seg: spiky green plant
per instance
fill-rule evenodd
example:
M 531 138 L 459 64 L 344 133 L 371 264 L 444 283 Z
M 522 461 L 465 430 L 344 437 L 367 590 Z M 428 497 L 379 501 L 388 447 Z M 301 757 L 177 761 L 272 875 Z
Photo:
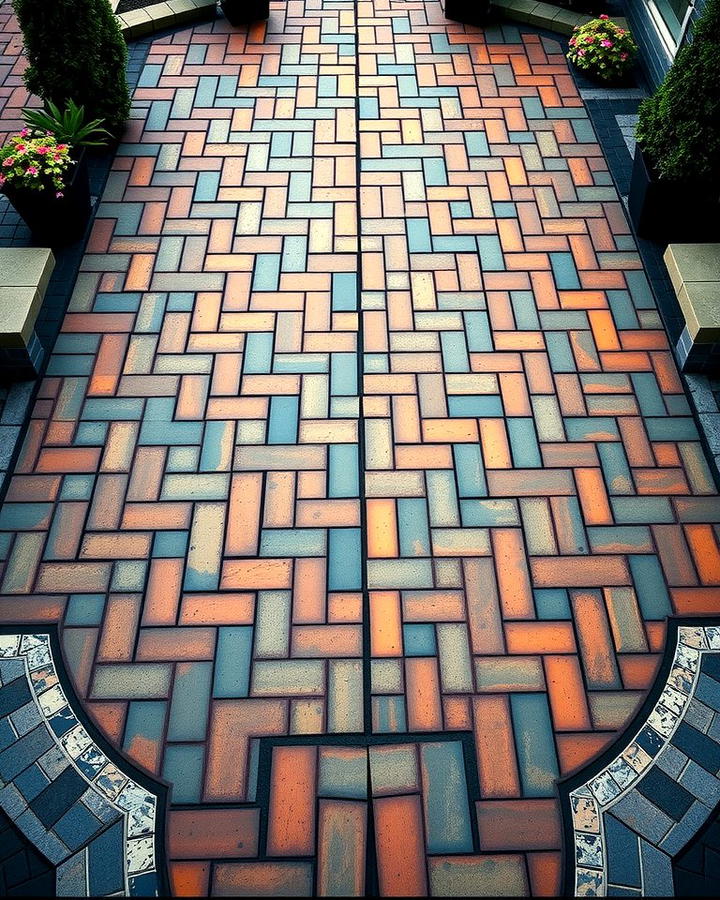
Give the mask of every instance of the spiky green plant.
M 111 135 L 103 126 L 104 119 L 86 121 L 84 106 L 78 106 L 71 98 L 62 111 L 53 101 L 47 101 L 45 109 L 28 108 L 23 110 L 24 119 L 28 127 L 39 131 L 52 133 L 59 142 L 66 143 L 74 147 L 91 146 L 97 147 L 106 145 Z

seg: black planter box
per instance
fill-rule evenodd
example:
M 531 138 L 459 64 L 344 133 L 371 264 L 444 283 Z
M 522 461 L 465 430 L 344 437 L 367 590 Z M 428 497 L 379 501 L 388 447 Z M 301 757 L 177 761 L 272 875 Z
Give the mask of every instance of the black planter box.
M 606 88 L 619 88 L 624 87 L 631 88 L 636 86 L 638 82 L 638 74 L 635 65 L 621 74 L 603 78 L 598 71 L 583 69 L 572 63 L 574 73 L 581 83 L 577 87 L 585 87 L 584 82 Z
M 4 191 L 10 202 L 29 227 L 35 242 L 42 245 L 52 247 L 62 246 L 78 240 L 85 232 L 91 209 L 89 178 L 86 154 L 82 151 L 72 171 L 72 176 L 65 188 L 62 198 L 57 198 L 55 188 L 47 188 L 41 191 L 18 190 L 6 185 Z
M 269 16 L 269 0 L 221 0 L 221 7 L 225 16 L 231 24 L 236 25 L 250 24 L 257 21 L 266 20 Z
M 644 153 L 636 146 L 628 199 L 628 208 L 631 219 L 639 236 L 666 242 L 711 241 L 720 239 L 720 188 L 701 182 L 672 182 L 656 178 Z
M 445 18 L 465 24 L 475 25 L 484 23 L 487 19 L 491 5 L 491 0 L 445 0 L 444 6 Z

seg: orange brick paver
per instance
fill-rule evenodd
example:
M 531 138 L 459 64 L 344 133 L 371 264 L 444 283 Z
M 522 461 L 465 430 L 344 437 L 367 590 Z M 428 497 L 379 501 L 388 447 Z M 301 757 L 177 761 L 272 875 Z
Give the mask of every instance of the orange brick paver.
M 599 753 L 627 723 L 655 677 L 667 615 L 713 613 L 720 609 L 720 503 L 634 240 L 559 44 L 522 28 L 482 30 L 447 22 L 437 0 L 295 0 L 271 3 L 270 21 L 234 30 L 222 17 L 153 40 L 68 309 L 1 512 L 0 622 L 59 621 L 78 693 L 111 740 L 174 787 L 168 837 L 175 893 L 466 893 L 497 882 L 518 893 L 553 894 L 559 890 L 561 836 L 555 782 Z M 0 94 L 4 129 L 24 100 L 13 70 Z

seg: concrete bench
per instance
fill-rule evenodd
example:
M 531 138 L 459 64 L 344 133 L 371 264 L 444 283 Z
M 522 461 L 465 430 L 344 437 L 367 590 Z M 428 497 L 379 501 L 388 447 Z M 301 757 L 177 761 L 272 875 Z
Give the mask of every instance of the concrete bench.
M 35 377 L 38 373 L 44 350 L 34 329 L 42 303 L 55 263 L 51 250 L 47 248 L 0 248 L 0 380 L 14 380 Z
M 152 33 L 186 24 L 190 22 L 214 17 L 216 13 L 216 0 L 158 0 L 158 2 L 148 6 L 115 15 L 126 40 L 134 40 Z M 110 0 L 113 11 L 117 10 L 120 0 Z
M 564 35 L 571 35 L 574 27 L 584 24 L 593 17 L 582 13 L 578 13 L 566 8 L 535 0 L 493 0 L 493 7 L 501 11 L 506 18 L 525 24 L 528 24 L 554 31 Z M 614 17 L 615 22 L 619 20 Z
M 685 326 L 676 347 L 677 357 L 683 371 L 701 371 L 709 373 L 720 371 L 720 243 L 698 243 L 694 244 L 670 244 L 665 251 L 664 260 L 685 320 Z
M 501 12 L 504 18 L 556 32 L 568 36 L 572 35 L 574 27 L 582 25 L 596 17 L 588 14 L 574 11 L 566 7 L 537 0 L 492 0 L 493 8 Z M 625 17 L 611 15 L 614 22 L 624 28 L 628 27 Z

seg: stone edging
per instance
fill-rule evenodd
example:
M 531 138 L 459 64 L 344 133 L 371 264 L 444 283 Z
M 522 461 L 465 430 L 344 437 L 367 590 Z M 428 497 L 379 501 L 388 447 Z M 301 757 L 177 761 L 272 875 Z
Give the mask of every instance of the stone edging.
M 216 0 L 164 0 L 149 6 L 117 15 L 124 37 L 128 40 L 136 39 L 151 33 L 210 16 L 216 5 Z M 493 4 L 508 19 L 551 30 L 564 35 L 572 35 L 573 28 L 591 20 L 591 16 L 575 12 L 563 7 L 535 0 L 493 0 Z M 120 0 L 110 0 L 113 9 L 117 8 Z M 618 16 L 617 22 L 624 25 L 624 20 Z
M 493 6 L 502 12 L 506 18 L 538 27 L 547 29 L 565 35 L 571 35 L 575 26 L 581 25 L 591 20 L 592 16 L 575 12 L 563 7 L 535 0 L 492 0 Z
M 151 33 L 174 27 L 189 22 L 211 17 L 215 13 L 216 5 L 216 0 L 165 0 L 140 9 L 132 10 L 116 16 L 121 28 L 122 33 L 126 40 L 133 40 L 147 35 Z M 119 0 L 110 0 L 113 8 L 117 8 Z
M 165 862 L 165 812 L 168 787 L 144 773 L 103 740 L 81 708 L 65 672 L 56 626 L 51 629 L 9 625 L 0 627 L 0 722 L 2 726 L 0 794 L 0 808 L 55 869 L 57 896 L 162 896 L 167 889 Z
M 664 661 L 642 709 L 619 740 L 605 753 L 559 785 L 566 829 L 566 895 L 607 897 L 615 887 L 631 891 L 637 886 L 621 863 L 632 855 L 641 870 L 650 865 L 655 869 L 653 896 L 675 896 L 672 861 L 713 815 L 720 795 L 720 781 L 706 754 L 719 755 L 720 733 L 711 727 L 720 703 L 720 626 L 717 619 L 669 619 Z M 665 794 L 671 781 L 682 798 L 674 797 L 670 805 Z M 621 834 L 634 833 L 635 850 L 631 853 Z

